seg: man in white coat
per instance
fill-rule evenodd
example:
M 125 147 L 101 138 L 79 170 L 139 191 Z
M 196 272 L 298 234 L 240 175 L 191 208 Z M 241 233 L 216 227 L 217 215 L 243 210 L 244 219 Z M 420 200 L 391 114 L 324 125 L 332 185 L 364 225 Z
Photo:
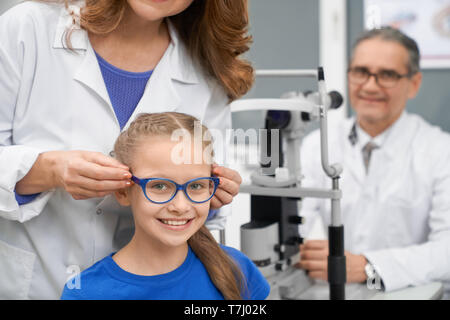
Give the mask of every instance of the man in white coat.
M 343 195 L 341 205 L 345 235 L 347 282 L 364 282 L 369 278 L 381 278 L 382 287 L 388 291 L 435 281 L 443 282 L 448 296 L 450 275 L 450 135 L 431 125 L 417 115 L 406 113 L 405 108 L 408 100 L 415 97 L 421 85 L 422 75 L 419 70 L 420 55 L 416 42 L 396 29 L 384 28 L 365 32 L 355 43 L 348 73 L 348 81 L 350 102 L 356 116 L 334 124 L 330 118 L 329 139 L 330 156 L 332 163 L 341 163 L 344 169 L 340 183 Z M 301 160 L 305 180 L 302 185 L 306 187 L 330 187 L 330 180 L 323 172 L 320 164 L 319 135 L 317 130 L 305 138 L 302 145 Z M 301 255 L 299 266 L 307 271 L 311 278 L 327 280 L 328 240 L 308 240 L 300 247 Z M 326 226 L 330 221 L 330 201 L 311 199 L 303 199 L 301 215 L 306 217 L 307 224 L 303 228 L 303 235 L 307 238 L 316 217 L 321 215 Z

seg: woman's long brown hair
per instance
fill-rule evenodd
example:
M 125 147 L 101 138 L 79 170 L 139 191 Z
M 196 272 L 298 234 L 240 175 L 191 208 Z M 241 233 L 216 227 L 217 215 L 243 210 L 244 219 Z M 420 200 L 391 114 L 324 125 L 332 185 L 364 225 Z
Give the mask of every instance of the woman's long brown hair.
M 181 38 L 194 60 L 199 63 L 208 74 L 218 80 L 231 101 L 241 97 L 249 91 L 254 81 L 254 70 L 250 63 L 242 59 L 241 55 L 249 50 L 249 45 L 252 40 L 248 33 L 248 7 L 247 0 L 194 0 L 192 4 L 180 14 L 170 17 Z M 117 28 L 123 17 L 127 4 L 127 0 L 85 0 L 85 6 L 81 12 L 80 26 L 84 29 L 95 34 L 108 34 Z M 64 2 L 67 8 L 73 0 L 34 0 L 44 2 Z M 70 46 L 71 29 L 67 31 L 66 42 Z
M 204 265 L 210 277 L 217 289 L 221 292 L 225 299 L 232 300 L 248 298 L 248 293 L 241 270 L 233 259 L 226 253 L 222 249 L 206 227 L 202 226 L 188 241 L 189 246 Z M 195 117 L 185 114 L 174 112 L 166 112 L 162 113 L 147 113 L 141 114 L 130 124 L 129 128 L 121 133 L 115 142 L 114 151 L 115 157 L 121 162 L 129 166 L 132 170 L 132 160 L 135 154 L 137 147 L 146 139 L 156 136 L 167 136 L 170 138 L 173 132 L 180 129 L 185 130 L 193 137 L 195 128 L 200 122 Z M 203 141 L 203 150 L 208 149 L 212 142 L 210 139 Z M 202 125 L 202 133 L 208 133 L 208 129 Z
M 197 57 L 207 72 L 217 78 L 227 92 L 231 100 L 238 98 L 248 92 L 253 82 L 253 68 L 248 62 L 238 58 L 249 49 L 251 38 L 247 35 L 248 21 L 248 9 L 247 0 L 195 0 L 188 9 L 172 18 L 173 22 L 193 57 Z

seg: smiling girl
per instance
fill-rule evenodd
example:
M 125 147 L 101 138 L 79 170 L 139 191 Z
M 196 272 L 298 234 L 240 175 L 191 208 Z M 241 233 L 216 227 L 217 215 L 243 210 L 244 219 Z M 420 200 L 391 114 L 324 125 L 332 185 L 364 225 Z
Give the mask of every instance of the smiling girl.
M 81 273 L 79 289 L 71 289 L 66 285 L 61 299 L 263 299 L 268 296 L 270 288 L 267 282 L 253 263 L 236 249 L 218 245 L 204 224 L 210 207 L 210 202 L 220 182 L 218 178 L 212 176 L 212 156 L 211 141 L 203 141 L 198 145 L 190 138 L 189 150 L 181 149 L 190 155 L 190 161 L 179 163 L 173 159 L 178 156 L 180 142 L 170 139 L 175 130 L 183 130 L 193 137 L 197 119 L 191 116 L 179 113 L 142 114 L 117 139 L 114 150 L 117 159 L 130 167 L 134 184 L 115 193 L 118 202 L 124 206 L 131 206 L 135 223 L 135 233 L 131 241 L 117 253 L 113 253 Z M 201 161 L 192 161 L 199 152 L 203 155 Z M 208 131 L 203 127 L 203 133 Z

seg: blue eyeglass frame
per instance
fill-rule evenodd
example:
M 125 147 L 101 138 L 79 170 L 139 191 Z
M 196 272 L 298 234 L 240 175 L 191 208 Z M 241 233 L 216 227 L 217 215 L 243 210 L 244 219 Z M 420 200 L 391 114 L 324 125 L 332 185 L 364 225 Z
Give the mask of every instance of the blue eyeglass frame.
M 151 202 L 157 204 L 162 204 L 170 202 L 177 194 L 179 190 L 182 190 L 186 196 L 191 202 L 196 203 L 203 203 L 209 201 L 214 195 L 220 183 L 220 179 L 216 177 L 204 177 L 196 178 L 192 179 L 181 185 L 172 180 L 165 178 L 151 178 L 141 179 L 133 175 L 132 174 L 131 180 L 137 184 L 140 185 L 143 192 L 146 198 Z M 147 196 L 146 191 L 146 184 L 150 181 L 159 180 L 167 181 L 172 183 L 177 187 L 173 195 L 169 200 L 162 202 L 152 200 Z M 198 180 L 204 180 L 205 178 L 214 182 L 214 189 L 210 197 L 203 201 L 195 201 L 190 198 L 186 190 L 187 186 L 191 183 Z

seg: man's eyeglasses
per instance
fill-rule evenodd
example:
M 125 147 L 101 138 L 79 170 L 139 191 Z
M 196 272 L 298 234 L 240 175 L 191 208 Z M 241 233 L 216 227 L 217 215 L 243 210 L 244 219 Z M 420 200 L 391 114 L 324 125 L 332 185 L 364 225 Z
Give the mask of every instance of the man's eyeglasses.
M 357 85 L 363 84 L 367 82 L 371 76 L 374 76 L 377 84 L 381 87 L 386 88 L 391 88 L 395 86 L 401 78 L 407 77 L 411 77 L 411 73 L 405 74 L 400 74 L 393 70 L 382 70 L 377 73 L 371 73 L 367 68 L 361 67 L 354 67 L 348 69 L 348 78 L 350 83 Z
M 186 196 L 191 202 L 198 203 L 203 203 L 209 201 L 214 196 L 220 181 L 218 177 L 203 177 L 192 179 L 181 185 L 169 179 L 163 178 L 152 178 L 142 179 L 138 178 L 133 175 L 131 179 L 132 181 L 141 186 L 142 189 L 146 198 L 153 203 L 162 204 L 169 202 L 175 197 L 179 190 L 182 190 Z

